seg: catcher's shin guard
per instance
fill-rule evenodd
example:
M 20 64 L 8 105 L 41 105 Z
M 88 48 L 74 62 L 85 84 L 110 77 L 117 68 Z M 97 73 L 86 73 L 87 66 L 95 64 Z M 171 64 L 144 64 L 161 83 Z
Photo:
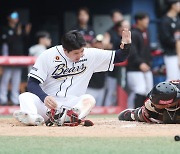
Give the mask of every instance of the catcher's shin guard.
M 136 109 L 135 108 L 134 115 L 135 121 L 146 122 L 150 123 L 152 121 L 148 118 L 149 116 L 147 110 L 143 105 L 142 107 L 140 107 Z
M 147 111 L 146 110 L 144 106 L 142 107 L 141 107 L 134 109 L 127 109 L 121 112 L 118 117 L 119 120 L 130 121 L 134 121 L 147 122 L 151 122 L 149 118 L 148 117 Z

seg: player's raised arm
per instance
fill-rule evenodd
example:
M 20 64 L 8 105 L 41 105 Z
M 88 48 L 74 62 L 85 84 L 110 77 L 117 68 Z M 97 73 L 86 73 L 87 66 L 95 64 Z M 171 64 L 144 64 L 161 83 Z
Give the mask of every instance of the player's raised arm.
M 124 49 L 124 45 L 127 44 L 131 44 L 131 33 L 128 29 L 124 29 L 122 33 L 122 39 L 120 47 L 122 49 Z
M 131 33 L 128 29 L 124 29 L 122 33 L 122 40 L 120 45 L 120 49 L 118 50 L 116 50 L 114 60 L 114 64 L 117 63 L 119 63 L 125 61 L 127 59 L 131 49 Z

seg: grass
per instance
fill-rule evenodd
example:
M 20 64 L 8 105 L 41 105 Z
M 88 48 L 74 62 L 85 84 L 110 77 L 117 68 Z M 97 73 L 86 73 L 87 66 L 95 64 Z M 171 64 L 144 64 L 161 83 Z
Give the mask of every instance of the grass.
M 0 118 L 12 118 L 12 115 L 0 115 Z
M 0 138 L 0 153 L 3 154 L 30 154 L 87 154 L 142 154 L 177 154 L 180 146 L 180 142 L 174 142 L 173 138 L 163 137 L 153 138 L 155 137 L 141 138 L 90 138 L 80 137 L 82 138 L 74 137 L 18 137 L 12 137 L 4 136 Z
M 46 137 L 30 136 L 32 137 L 24 136 L 21 137 L 17 136 L 0 136 L 0 154 L 179 154 L 180 141 L 176 143 L 172 137 L 143 137 L 139 138 L 135 137 L 122 137 L 118 138 L 96 137 Z M 118 115 L 93 115 L 89 118 L 116 118 Z M 9 118 L 13 116 L 1 116 L 0 118 Z M 113 129 L 112 132 L 113 134 Z

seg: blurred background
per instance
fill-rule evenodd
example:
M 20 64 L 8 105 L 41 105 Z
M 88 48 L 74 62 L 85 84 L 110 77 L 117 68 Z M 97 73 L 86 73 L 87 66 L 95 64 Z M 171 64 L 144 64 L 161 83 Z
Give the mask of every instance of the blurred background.
M 0 0 L 0 54 L 0 66 L 1 64 L 0 74 L 1 78 L 0 83 L 0 114 L 6 114 L 10 112 L 9 107 L 5 112 L 4 107 L 14 106 L 18 108 L 18 95 L 26 90 L 27 74 L 30 69 L 33 62 L 28 62 L 28 60 L 23 60 L 22 56 L 27 56 L 31 59 L 40 55 L 46 49 L 52 46 L 61 44 L 61 36 L 66 32 L 73 29 L 79 30 L 83 35 L 87 43 L 87 47 L 93 47 L 112 50 L 118 49 L 121 41 L 121 33 L 123 28 L 128 28 L 132 30 L 133 51 L 127 62 L 115 66 L 114 72 L 98 73 L 94 74 L 90 82 L 87 92 L 95 97 L 97 102 L 97 108 L 95 108 L 94 113 L 115 113 L 128 107 L 131 108 L 142 106 L 147 94 L 154 84 L 171 79 L 175 80 L 179 78 L 179 62 L 173 59 L 179 57 L 177 54 L 180 48 L 178 43 L 180 39 L 180 23 L 179 19 L 180 3 L 176 0 L 97 0 L 22 0 Z M 11 59 L 14 55 L 17 61 L 15 65 L 10 64 Z M 174 71 L 177 76 L 167 75 L 172 74 L 172 70 L 175 69 L 176 64 L 178 69 Z M 7 56 L 9 57 L 10 61 L 4 61 Z

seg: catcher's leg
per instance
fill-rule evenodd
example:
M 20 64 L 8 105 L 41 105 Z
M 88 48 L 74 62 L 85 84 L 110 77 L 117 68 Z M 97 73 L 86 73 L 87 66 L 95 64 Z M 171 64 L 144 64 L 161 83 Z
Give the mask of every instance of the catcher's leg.
M 127 109 L 121 112 L 120 113 L 118 116 L 119 121 L 120 120 L 127 121 L 135 121 L 134 114 L 135 109 Z
M 15 111 L 14 113 L 14 117 L 19 121 L 27 125 L 39 125 L 43 124 L 44 120 L 46 120 L 49 118 L 46 116 L 46 112 L 47 108 L 45 106 L 36 95 L 35 95 L 31 93 L 27 92 L 20 95 L 19 96 L 20 107 L 20 111 Z
M 151 122 L 147 115 L 147 112 L 144 106 L 134 109 L 127 109 L 121 112 L 118 117 L 119 120 L 128 121 L 132 121 L 147 122 Z
M 73 108 L 78 110 L 79 114 L 78 118 L 81 119 L 85 118 L 90 112 L 94 106 L 95 106 L 96 102 L 93 96 L 92 96 L 88 94 L 84 94 L 86 95 L 82 95 L 79 100 L 78 102 Z

